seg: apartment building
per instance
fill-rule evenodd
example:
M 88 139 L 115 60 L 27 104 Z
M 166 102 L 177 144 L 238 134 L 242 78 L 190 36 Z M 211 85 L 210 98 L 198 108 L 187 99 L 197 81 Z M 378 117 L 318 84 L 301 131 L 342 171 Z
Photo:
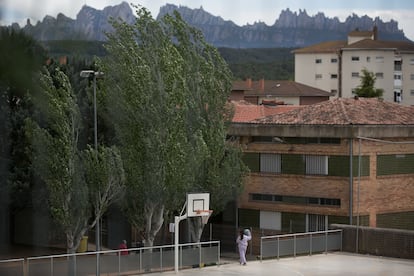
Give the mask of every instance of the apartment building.
M 295 56 L 295 81 L 330 92 L 337 97 L 349 98 L 354 96 L 354 90 L 361 84 L 361 71 L 365 69 L 374 74 L 376 78 L 375 88 L 380 88 L 384 90 L 383 98 L 387 101 L 399 103 L 406 105 L 414 105 L 414 43 L 410 41 L 386 41 L 378 40 L 376 26 L 372 31 L 354 31 L 349 33 L 347 41 L 329 41 L 303 48 L 293 51 Z
M 228 135 L 241 144 L 244 154 L 244 159 L 250 170 L 243 192 L 238 200 L 238 225 L 242 227 L 252 227 L 256 229 L 267 229 L 282 233 L 325 230 L 333 223 L 357 224 L 366 226 L 408 229 L 414 230 L 414 108 L 379 99 L 353 98 L 336 98 L 311 105 L 304 105 L 285 112 L 270 115 L 265 114 L 254 120 L 250 117 L 246 122 L 236 113 L 245 113 L 242 107 L 236 108 L 235 120 L 231 125 Z

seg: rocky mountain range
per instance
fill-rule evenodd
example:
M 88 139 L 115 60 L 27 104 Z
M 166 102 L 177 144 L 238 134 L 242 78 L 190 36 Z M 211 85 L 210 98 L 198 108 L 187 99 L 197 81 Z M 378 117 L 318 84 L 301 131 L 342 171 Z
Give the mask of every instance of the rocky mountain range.
M 343 23 L 337 18 L 328 18 L 322 12 L 310 17 L 304 9 L 294 13 L 288 9 L 283 10 L 273 25 L 269 26 L 262 22 L 240 26 L 231 21 L 227 21 L 218 16 L 214 16 L 202 8 L 196 9 L 167 4 L 160 9 L 157 19 L 165 15 L 177 10 L 188 24 L 200 29 L 209 43 L 217 47 L 246 48 L 301 47 L 329 40 L 345 40 L 348 32 L 356 29 L 365 30 L 372 30 L 373 26 L 378 26 L 378 39 L 387 40 L 408 40 L 405 36 L 403 30 L 398 28 L 398 22 L 394 20 L 383 22 L 378 16 L 374 19 L 367 16 L 360 17 L 354 14 L 350 15 Z M 76 19 L 69 18 L 62 14 L 58 14 L 56 18 L 49 16 L 33 25 L 29 20 L 22 30 L 39 40 L 64 40 L 71 39 L 104 41 L 106 37 L 104 32 L 111 32 L 111 27 L 108 21 L 108 17 L 120 18 L 129 23 L 133 23 L 135 19 L 132 9 L 125 1 L 120 4 L 107 7 L 100 11 L 85 5 L 78 13 Z M 17 24 L 13 24 L 12 28 L 21 28 Z

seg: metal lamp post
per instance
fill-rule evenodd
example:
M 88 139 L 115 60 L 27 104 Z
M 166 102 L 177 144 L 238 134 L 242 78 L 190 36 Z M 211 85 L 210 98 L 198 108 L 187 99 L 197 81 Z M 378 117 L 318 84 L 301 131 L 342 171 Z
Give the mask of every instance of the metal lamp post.
M 103 76 L 103 72 L 96 71 L 92 70 L 83 70 L 80 72 L 80 76 L 84 78 L 87 78 L 93 75 L 93 93 L 94 115 L 94 147 L 97 152 L 98 145 L 97 140 L 97 114 L 96 93 L 96 81 L 97 77 Z M 99 252 L 100 250 L 100 223 L 99 218 L 96 223 L 95 234 L 96 251 Z M 97 253 L 96 275 L 100 275 L 99 253 L 98 255 Z

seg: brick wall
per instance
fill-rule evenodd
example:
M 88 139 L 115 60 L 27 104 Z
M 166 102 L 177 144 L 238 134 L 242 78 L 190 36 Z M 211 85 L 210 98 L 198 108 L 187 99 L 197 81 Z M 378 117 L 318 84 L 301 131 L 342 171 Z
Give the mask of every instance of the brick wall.
M 285 174 L 257 173 L 252 172 L 247 179 L 244 190 L 239 199 L 239 208 L 284 212 L 292 212 L 339 216 L 349 216 L 349 189 L 350 181 L 349 177 L 333 176 L 320 176 Z M 414 211 L 414 174 L 398 174 L 377 176 L 377 155 L 414 153 L 414 144 L 392 144 L 363 140 L 353 139 L 353 150 L 354 162 L 359 155 L 369 157 L 369 168 L 361 168 L 362 171 L 368 170 L 370 175 L 358 177 L 358 166 L 354 165 L 353 192 L 353 216 L 368 217 L 369 226 L 376 227 L 378 223 L 377 219 L 379 215 Z M 245 143 L 244 152 L 255 153 L 304 154 L 312 154 L 334 156 L 344 156 L 349 158 L 349 139 L 343 139 L 339 145 L 298 144 L 256 143 Z M 320 206 L 269 202 L 250 201 L 249 193 L 288 195 L 310 197 L 337 198 L 341 200 L 341 206 Z M 387 225 L 380 221 L 381 226 L 396 228 L 391 224 Z M 400 143 L 410 139 L 399 139 Z M 242 141 L 250 141 L 248 138 Z

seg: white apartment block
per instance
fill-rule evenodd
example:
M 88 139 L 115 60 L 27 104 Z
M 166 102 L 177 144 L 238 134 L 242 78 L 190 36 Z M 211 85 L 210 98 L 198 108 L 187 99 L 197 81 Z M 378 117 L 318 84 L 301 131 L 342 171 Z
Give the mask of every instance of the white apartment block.
M 376 79 L 375 86 L 384 90 L 383 98 L 387 101 L 400 103 L 406 105 L 414 105 L 414 43 L 409 41 L 382 41 L 377 39 L 377 31 L 375 27 L 373 31 L 354 31 L 348 34 L 348 41 L 333 41 L 325 42 L 304 48 L 298 49 L 294 51 L 295 61 L 295 81 L 301 83 L 330 92 L 335 97 L 349 98 L 354 96 L 353 92 L 361 83 L 362 70 L 365 69 L 375 74 Z

